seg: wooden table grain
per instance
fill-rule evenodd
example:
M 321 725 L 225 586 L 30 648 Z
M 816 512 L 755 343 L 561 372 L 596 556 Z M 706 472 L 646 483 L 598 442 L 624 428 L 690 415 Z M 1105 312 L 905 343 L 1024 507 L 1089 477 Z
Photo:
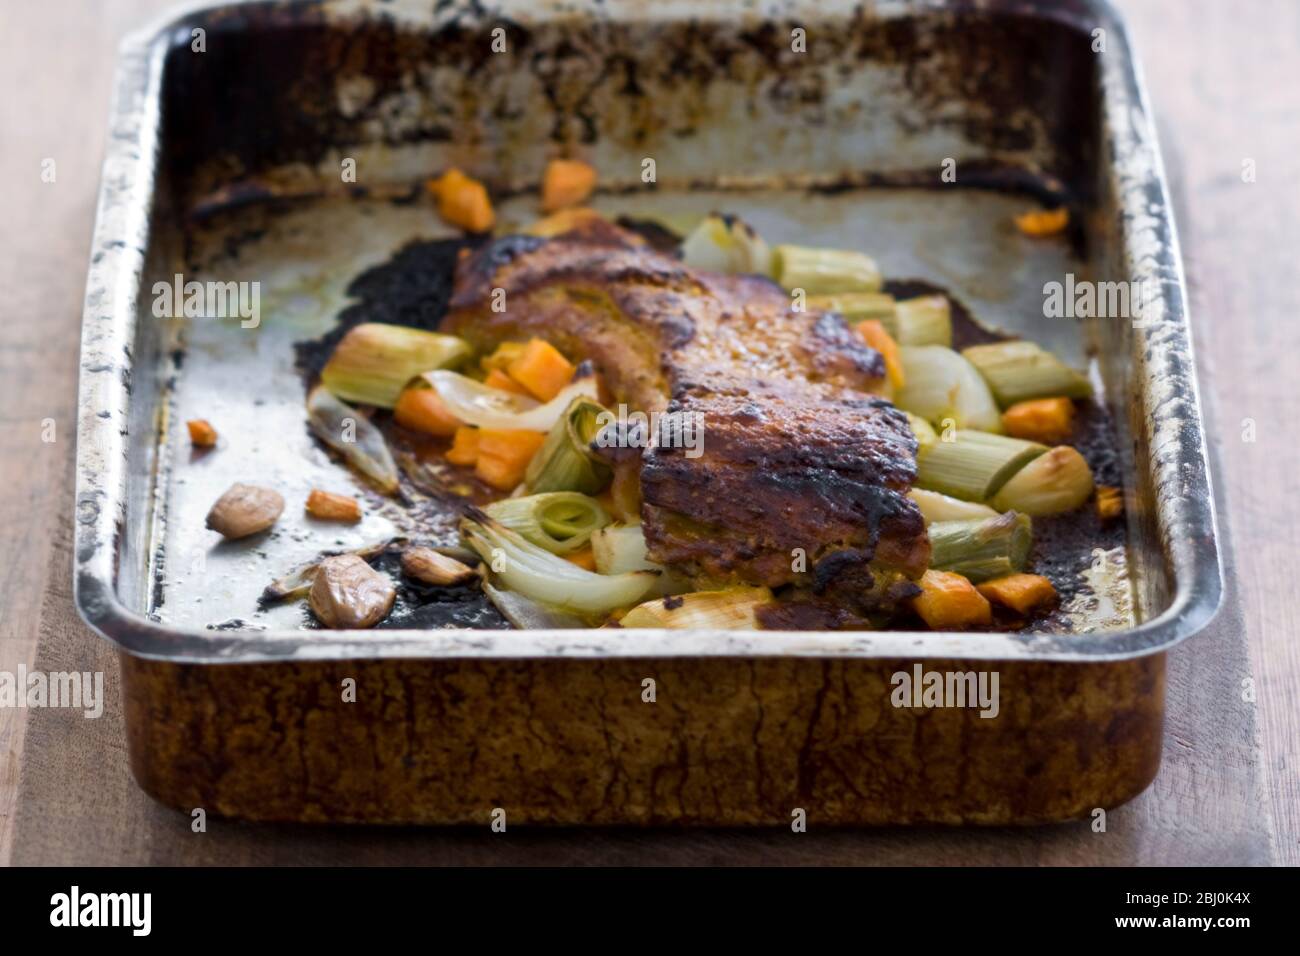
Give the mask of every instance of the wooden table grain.
M 1300 862 L 1300 662 L 1293 568 L 1300 545 L 1300 451 L 1292 427 L 1300 418 L 1300 287 L 1294 276 L 1300 231 L 1300 6 L 1292 0 L 1128 0 L 1119 4 L 1132 28 L 1155 105 L 1181 232 L 1229 571 L 1227 606 L 1210 630 L 1171 652 L 1170 714 L 1164 767 L 1154 788 L 1113 815 L 1106 835 L 1076 825 L 1023 830 L 766 833 L 629 831 L 517 833 L 258 827 L 220 821 L 195 836 L 186 818 L 155 805 L 136 789 L 126 770 L 112 652 L 77 621 L 70 605 L 70 499 L 79 319 L 117 38 L 170 5 L 169 0 L 43 0 L 0 5 L 0 189 L 6 214 L 0 246 L 0 672 L 35 665 L 106 670 L 111 699 L 104 720 L 83 722 L 79 712 L 0 710 L 0 863 L 662 862 L 1018 863 L 1022 864 Z

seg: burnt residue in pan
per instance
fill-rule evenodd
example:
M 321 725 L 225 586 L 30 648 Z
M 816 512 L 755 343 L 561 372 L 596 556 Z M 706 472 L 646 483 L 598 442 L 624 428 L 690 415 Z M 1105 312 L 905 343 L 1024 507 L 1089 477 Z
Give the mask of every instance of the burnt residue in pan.
M 338 342 L 350 329 L 359 324 L 375 322 L 435 330 L 446 311 L 451 295 L 455 266 L 461 251 L 475 246 L 482 241 L 471 237 L 411 242 L 398 251 L 391 259 L 362 273 L 347 288 L 348 295 L 357 300 L 339 314 L 336 326 L 323 337 L 296 343 L 296 365 L 309 384 L 315 381 Z
M 432 4 L 428 25 L 400 22 L 377 5 L 362 16 L 338 16 L 327 5 L 266 3 L 192 14 L 182 25 L 209 31 L 203 56 L 193 55 L 189 29 L 173 29 L 163 92 L 167 175 L 181 207 L 234 181 L 254 179 L 270 170 L 318 163 L 345 144 L 467 143 L 484 122 L 516 126 L 526 114 L 545 123 L 556 146 L 616 140 L 625 146 L 650 146 L 666 138 L 684 139 L 728 119 L 711 108 L 719 84 L 746 91 L 751 102 L 803 129 L 840 122 L 837 78 L 855 75 L 866 64 L 889 70 L 908 108 L 888 120 L 902 127 L 951 128 L 985 155 L 1036 155 L 1045 170 L 1078 191 L 1090 188 L 1087 172 L 1097 130 L 1096 59 L 1088 40 L 1095 15 L 1066 6 L 1049 18 L 1028 9 L 1023 16 L 1000 15 L 961 5 L 943 12 L 882 17 L 867 3 L 847 19 L 811 10 L 798 21 L 740 22 L 734 18 L 703 16 L 681 23 L 604 16 L 599 3 L 575 4 L 575 16 L 544 23 L 518 24 L 483 2 Z M 792 50 L 791 30 L 805 28 L 817 55 Z M 394 104 L 419 98 L 420 109 L 394 116 Z M 493 31 L 504 28 L 507 48 L 495 54 Z M 212 124 L 211 116 L 240 116 L 239 123 Z M 521 98 L 520 80 L 531 84 Z

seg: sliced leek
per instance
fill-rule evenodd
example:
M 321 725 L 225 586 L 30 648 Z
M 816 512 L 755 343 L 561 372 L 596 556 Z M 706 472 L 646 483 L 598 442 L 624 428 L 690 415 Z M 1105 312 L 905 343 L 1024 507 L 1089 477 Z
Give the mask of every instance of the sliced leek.
M 895 396 L 894 402 L 899 408 L 917 415 L 940 427 L 948 420 L 958 428 L 970 428 L 999 433 L 1002 429 L 1000 411 L 988 386 L 974 366 L 957 352 L 941 346 L 911 346 L 900 348 L 901 360 L 906 373 L 905 385 Z
M 1027 515 L 1010 512 L 992 517 L 974 520 L 933 522 L 927 529 L 931 547 L 931 569 L 959 574 L 976 583 L 1021 571 L 1027 563 L 1032 546 L 1032 522 Z
M 724 590 L 697 592 L 647 602 L 634 608 L 619 620 L 619 626 L 626 628 L 711 629 L 720 630 L 758 630 L 759 626 L 756 613 L 759 608 L 773 600 L 772 592 L 766 587 L 753 588 L 738 587 Z
M 394 407 L 401 392 L 410 380 L 427 371 L 445 368 L 462 363 L 471 353 L 469 345 L 458 337 L 402 326 L 378 323 L 364 323 L 349 330 L 338 344 L 321 373 L 321 383 L 335 396 L 346 401 L 390 409 Z
M 916 503 L 925 523 L 982 519 L 996 516 L 997 512 L 991 507 L 985 504 L 964 500 L 921 488 L 912 488 L 908 496 Z
M 834 295 L 816 295 L 808 297 L 807 302 L 808 309 L 836 312 L 851 324 L 870 319 L 882 320 L 888 331 L 895 312 L 896 304 L 893 296 L 886 293 L 865 292 L 867 293 L 846 293 Z
M 1046 516 L 1067 512 L 1079 507 L 1091 496 L 1094 486 L 1094 479 L 1087 462 L 1077 450 L 1069 446 L 1058 446 L 1031 461 L 1005 482 L 991 502 L 999 510 L 1014 510 L 1035 516 Z
M 853 251 L 804 247 L 795 245 L 780 245 L 773 251 L 773 267 L 775 278 L 787 290 L 801 289 L 810 296 L 863 292 L 879 292 L 882 285 L 881 274 L 874 260 L 864 254 Z
M 609 525 L 595 532 L 590 539 L 597 571 L 603 574 L 615 574 L 641 570 L 660 571 L 660 578 L 655 590 L 658 594 L 672 594 L 690 590 L 690 583 L 684 576 L 649 560 L 647 547 L 642 528 L 639 524 Z
M 978 370 L 988 383 L 998 402 L 1004 408 L 1025 400 L 1048 397 L 1086 398 L 1091 395 L 1092 389 L 1086 377 L 1063 363 L 1055 355 L 1028 341 L 1010 341 L 972 346 L 961 352 Z
M 586 545 L 593 533 L 609 523 L 609 515 L 594 498 L 574 492 L 554 492 L 507 498 L 486 506 L 484 511 L 505 527 L 516 532 L 528 541 L 556 555 L 570 554 Z
M 608 414 L 604 407 L 592 399 L 580 396 L 574 399 L 550 431 L 540 450 L 529 463 L 525 479 L 529 491 L 535 493 L 570 491 L 593 495 L 609 485 L 613 473 L 611 467 L 592 453 L 590 446 L 601 428 L 602 416 Z
M 933 427 L 924 419 L 910 413 L 905 413 L 918 444 L 917 459 L 939 440 L 938 436 Z
M 527 396 L 490 387 L 458 373 L 443 370 L 426 373 L 423 377 L 438 393 L 451 415 L 468 424 L 491 429 L 517 429 L 549 432 L 577 397 L 596 398 L 597 384 L 594 375 L 584 375 L 566 387 L 550 401 L 542 404 Z
M 898 301 L 891 317 L 883 318 L 883 324 L 900 346 L 923 346 L 932 345 L 952 347 L 952 327 L 950 302 L 945 295 L 927 295 Z
M 682 259 L 687 265 L 701 270 L 729 274 L 741 273 L 771 275 L 772 253 L 767 243 L 750 227 L 736 216 L 713 213 L 704 218 L 681 244 Z
M 638 571 L 615 575 L 602 575 L 588 571 L 529 542 L 521 536 L 490 519 L 464 518 L 461 525 L 461 532 L 466 544 L 482 558 L 495 579 L 503 586 L 528 598 L 563 610 L 590 616 L 604 615 L 614 610 L 636 604 L 655 586 L 659 575 L 652 571 Z
M 536 601 L 516 592 L 496 588 L 484 581 L 482 590 L 496 608 L 515 628 L 523 630 L 542 629 L 587 629 L 590 625 L 588 620 L 570 611 L 566 611 L 544 602 Z
M 591 539 L 596 567 L 600 574 L 615 574 L 638 570 L 653 570 L 660 567 L 649 561 L 642 526 L 635 525 L 610 525 L 595 532 Z
M 1009 478 L 1030 462 L 1047 451 L 1045 445 L 969 429 L 958 429 L 952 436 L 952 441 L 941 440 L 932 445 L 918 461 L 916 482 L 920 487 L 969 501 L 983 502 L 998 492 Z M 1010 510 L 994 504 L 998 510 Z
M 952 341 L 951 306 L 945 295 L 926 295 L 898 301 L 891 294 L 879 292 L 847 292 L 848 293 L 810 295 L 806 303 L 810 309 L 837 312 L 853 325 L 866 320 L 878 320 L 899 345 L 913 346 L 936 345 L 951 347 Z
M 312 389 L 307 400 L 308 423 L 313 433 L 331 448 L 340 453 L 347 462 L 376 484 L 383 492 L 391 494 L 398 489 L 398 471 L 382 433 L 369 419 L 334 396 L 323 384 Z

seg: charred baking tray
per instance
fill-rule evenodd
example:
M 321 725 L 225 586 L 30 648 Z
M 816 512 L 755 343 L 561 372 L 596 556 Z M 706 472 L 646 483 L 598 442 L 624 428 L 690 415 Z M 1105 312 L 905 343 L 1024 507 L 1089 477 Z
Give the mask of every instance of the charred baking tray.
M 1158 771 L 1164 708 L 1164 651 L 1206 624 L 1220 603 L 1220 569 L 1178 248 L 1151 115 L 1123 23 L 1105 3 L 1078 0 L 840 3 L 234 3 L 181 10 L 123 43 L 82 326 L 75 588 L 85 620 L 120 648 L 132 768 L 143 787 L 164 803 L 253 819 L 480 824 L 503 812 L 512 822 L 787 825 L 798 809 L 822 823 L 1032 823 L 1081 817 L 1137 795 Z M 452 237 L 422 195 L 421 180 L 453 163 L 490 183 L 506 224 L 533 216 L 539 170 L 559 151 L 580 154 L 600 170 L 599 211 L 671 223 L 721 208 L 784 240 L 865 249 L 892 275 L 941 286 L 983 322 L 1039 341 L 1090 371 L 1113 452 L 1107 477 L 1125 490 L 1123 531 L 1081 542 L 1073 587 L 1049 626 L 1021 633 L 606 631 L 515 631 L 485 604 L 422 609 L 369 633 L 310 629 L 300 608 L 258 606 L 268 581 L 330 547 L 349 548 L 409 531 L 410 511 L 372 501 L 362 525 L 326 536 L 294 513 L 294 494 L 348 480 L 306 430 L 301 402 L 312 346 L 350 315 L 416 310 L 401 321 L 432 322 Z M 251 546 L 217 545 L 201 519 L 215 496 L 235 479 L 275 483 L 292 503 L 275 532 Z M 998 674 L 1001 707 L 992 719 L 971 708 L 893 707 L 891 679 L 912 670 Z M 257 320 L 173 318 L 156 301 L 175 280 L 257 285 Z M 1102 318 L 1044 318 L 1049 283 L 1124 283 L 1142 308 Z M 1068 242 L 1030 243 L 1009 225 L 1012 214 L 1040 200 L 1069 205 L 1074 225 Z M 182 422 L 196 416 L 230 423 L 215 454 L 191 453 Z

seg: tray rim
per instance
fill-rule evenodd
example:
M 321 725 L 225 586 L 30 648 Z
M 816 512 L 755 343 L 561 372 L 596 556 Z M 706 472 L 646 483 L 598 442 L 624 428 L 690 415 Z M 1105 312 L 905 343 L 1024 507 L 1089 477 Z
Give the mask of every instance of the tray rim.
M 1178 494 L 1159 495 L 1158 509 L 1172 567 L 1174 590 L 1169 606 L 1156 617 L 1128 630 L 1076 635 L 906 632 L 760 632 L 757 638 L 739 632 L 641 630 L 634 646 L 616 632 L 582 631 L 272 631 L 229 633 L 159 624 L 126 607 L 116 593 L 117 547 L 125 522 L 126 436 L 121 428 L 129 406 L 130 347 L 134 336 L 158 159 L 164 57 L 172 37 L 191 17 L 266 0 L 199 1 L 182 5 L 125 38 L 121 44 L 87 282 L 81 344 L 74 529 L 74 591 L 77 610 L 93 630 L 132 656 L 185 664 L 257 663 L 385 658 L 491 658 L 524 659 L 713 657 L 1012 660 L 1102 663 L 1161 653 L 1207 626 L 1221 605 L 1223 584 L 1212 483 L 1201 412 L 1179 244 L 1147 92 L 1123 19 L 1107 0 L 1075 0 L 1072 6 L 1049 0 L 886 0 L 873 10 L 878 18 L 952 10 L 1040 17 L 1079 27 L 1102 25 L 1112 36 L 1112 47 L 1101 66 L 1103 111 L 1113 123 L 1113 111 L 1123 105 L 1134 143 L 1146 151 L 1148 161 L 1117 197 L 1128 228 L 1142 220 L 1155 254 L 1141 263 L 1162 289 L 1163 320 L 1156 327 L 1136 330 L 1167 376 L 1182 387 L 1176 439 L 1168 462 L 1157 462 L 1157 485 L 1177 482 Z M 836 2 L 818 7 L 820 17 L 849 6 Z M 653 15 L 671 16 L 672 2 Z M 360 10 L 356 1 L 344 0 L 342 8 Z M 610 2 L 603 12 L 618 15 L 618 5 Z

